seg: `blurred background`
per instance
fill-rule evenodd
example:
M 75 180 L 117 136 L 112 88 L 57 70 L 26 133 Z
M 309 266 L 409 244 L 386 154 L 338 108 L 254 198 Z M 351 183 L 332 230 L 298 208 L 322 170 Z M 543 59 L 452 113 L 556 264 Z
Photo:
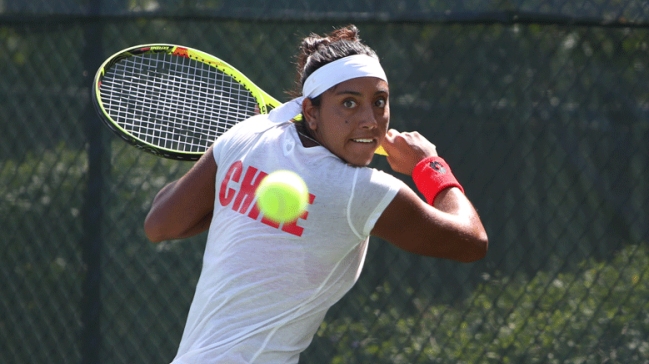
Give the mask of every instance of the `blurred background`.
M 646 1 L 604 0 L 495 0 L 491 1 L 411 0 L 243 1 L 217 0 L 0 0 L 0 363 L 169 363 L 175 354 L 200 270 L 205 236 L 153 245 L 144 237 L 142 223 L 157 189 L 182 175 L 192 163 L 159 159 L 128 146 L 103 127 L 90 102 L 90 88 L 96 69 L 106 57 L 128 46 L 152 42 L 174 43 L 203 50 L 228 61 L 281 101 L 293 86 L 295 53 L 301 39 L 310 33 L 322 33 L 352 23 L 359 27 L 361 38 L 378 52 L 390 80 L 392 127 L 402 131 L 417 130 L 435 143 L 478 209 L 491 240 L 487 258 L 468 264 L 414 256 L 373 237 L 363 272 L 357 285 L 330 311 L 300 363 L 645 363 L 649 361 L 649 6 Z M 376 156 L 372 166 L 393 173 L 383 157 Z

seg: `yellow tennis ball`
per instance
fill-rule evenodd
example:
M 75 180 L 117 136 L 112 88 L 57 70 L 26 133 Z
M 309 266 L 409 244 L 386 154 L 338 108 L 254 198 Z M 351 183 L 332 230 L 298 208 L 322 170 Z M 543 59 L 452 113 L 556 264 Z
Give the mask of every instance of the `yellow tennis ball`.
M 287 170 L 278 170 L 267 175 L 261 182 L 256 191 L 257 204 L 261 212 L 269 219 L 279 223 L 296 220 L 307 208 L 309 195 L 307 186 L 302 178 L 294 172 Z

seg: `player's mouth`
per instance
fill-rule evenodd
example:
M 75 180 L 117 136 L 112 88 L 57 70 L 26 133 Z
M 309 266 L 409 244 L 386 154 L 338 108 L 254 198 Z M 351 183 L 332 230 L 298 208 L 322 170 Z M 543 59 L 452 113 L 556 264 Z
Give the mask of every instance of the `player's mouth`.
M 371 144 L 376 142 L 375 139 L 370 139 L 361 138 L 357 139 L 352 139 L 353 142 L 365 144 Z

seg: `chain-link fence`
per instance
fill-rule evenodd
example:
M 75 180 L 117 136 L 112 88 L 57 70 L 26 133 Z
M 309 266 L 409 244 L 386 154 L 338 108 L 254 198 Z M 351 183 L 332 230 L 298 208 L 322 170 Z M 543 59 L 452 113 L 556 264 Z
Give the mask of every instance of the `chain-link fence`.
M 0 363 L 166 363 L 175 355 L 200 269 L 205 236 L 153 245 L 145 239 L 141 225 L 155 192 L 188 169 L 190 164 L 160 159 L 141 153 L 114 137 L 100 123 L 89 102 L 89 88 L 94 72 L 106 56 L 128 46 L 151 42 L 175 43 L 197 48 L 225 59 L 279 99 L 293 85 L 293 55 L 302 36 L 330 31 L 332 27 L 356 23 L 365 42 L 378 52 L 390 80 L 392 128 L 419 131 L 431 140 L 451 166 L 480 213 L 491 239 L 487 258 L 471 265 L 415 256 L 373 238 L 360 282 L 330 312 L 301 361 L 305 363 L 649 363 L 649 108 L 649 6 L 645 1 L 562 1 L 290 1 L 70 0 L 0 0 L 0 245 Z M 375 157 L 374 167 L 391 171 L 383 157 Z

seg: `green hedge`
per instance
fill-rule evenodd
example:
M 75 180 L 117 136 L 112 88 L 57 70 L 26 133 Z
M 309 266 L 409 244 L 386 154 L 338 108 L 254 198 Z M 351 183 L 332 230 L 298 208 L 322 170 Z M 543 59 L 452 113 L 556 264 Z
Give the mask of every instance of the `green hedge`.
M 322 324 L 315 340 L 328 342 L 338 353 L 331 363 L 604 363 L 636 363 L 649 361 L 649 250 L 644 246 L 628 246 L 608 262 L 586 261 L 573 273 L 553 273 L 541 272 L 530 278 L 522 276 L 504 277 L 484 277 L 485 281 L 477 287 L 473 295 L 455 307 L 416 302 L 419 311 L 407 316 L 398 308 L 366 305 L 363 320 L 342 319 Z M 377 304 L 389 302 L 390 287 L 382 286 L 370 299 Z

